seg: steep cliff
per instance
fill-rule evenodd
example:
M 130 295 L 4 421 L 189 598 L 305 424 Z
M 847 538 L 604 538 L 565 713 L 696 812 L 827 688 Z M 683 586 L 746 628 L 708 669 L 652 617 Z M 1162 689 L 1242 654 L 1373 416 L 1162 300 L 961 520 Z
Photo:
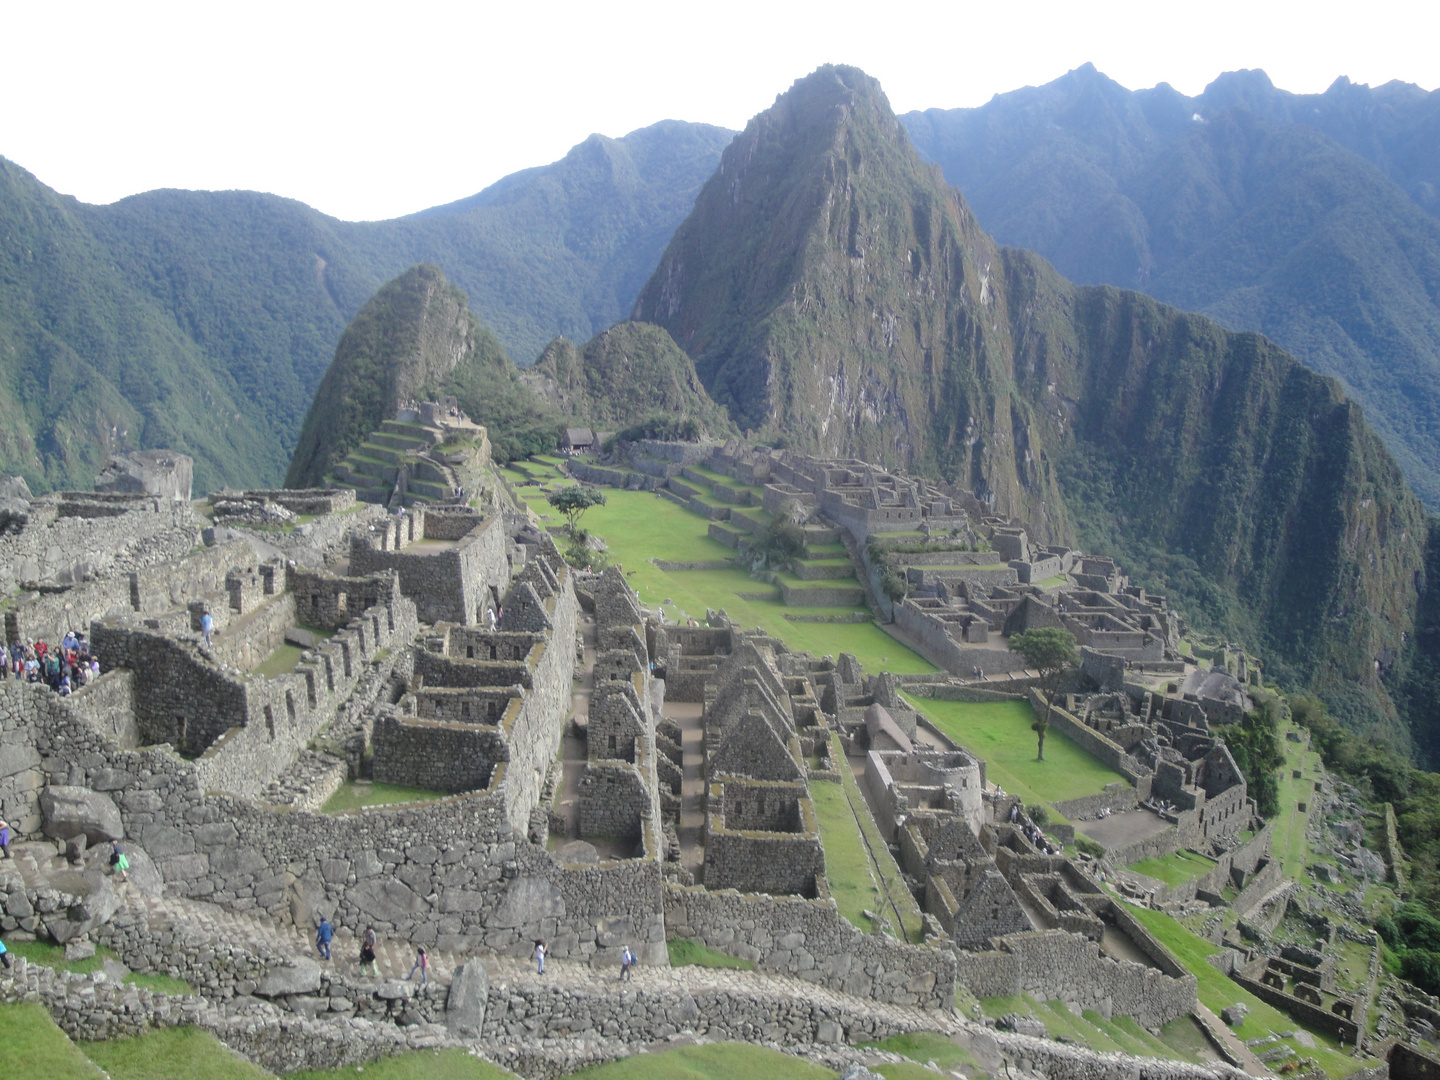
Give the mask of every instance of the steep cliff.
M 634 316 L 662 324 L 691 355 L 710 392 L 749 429 L 822 454 L 867 456 L 949 479 L 1025 522 L 1033 536 L 1117 553 L 1139 582 L 1166 593 L 1199 625 L 1267 649 L 1276 669 L 1323 692 L 1357 726 L 1380 724 L 1392 739 L 1405 736 L 1385 684 L 1413 623 L 1428 523 L 1390 456 L 1336 383 L 1311 372 L 1257 334 L 1238 334 L 1134 292 L 1070 285 L 1037 255 L 995 247 L 956 193 L 917 155 L 874 81 L 855 69 L 826 67 L 799 81 L 732 143 L 638 299 Z

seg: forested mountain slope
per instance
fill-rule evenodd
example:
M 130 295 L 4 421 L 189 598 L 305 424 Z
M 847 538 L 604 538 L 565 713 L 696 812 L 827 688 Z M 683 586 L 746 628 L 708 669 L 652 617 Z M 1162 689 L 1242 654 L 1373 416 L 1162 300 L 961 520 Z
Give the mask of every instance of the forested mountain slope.
M 999 95 L 981 108 L 907 114 L 903 119 L 921 154 L 942 166 L 947 180 L 961 188 L 981 223 L 999 242 L 1038 251 L 1073 281 L 1134 287 L 1178 306 L 1207 313 L 1232 329 L 1261 330 L 1315 370 L 1336 376 L 1360 403 L 1428 505 L 1440 508 L 1440 224 L 1435 183 L 1440 174 L 1440 95 L 1398 82 L 1373 89 L 1339 80 L 1324 95 L 1293 95 L 1274 88 L 1262 72 L 1234 72 L 1218 78 L 1200 97 L 1187 98 L 1165 85 L 1132 93 L 1086 65 L 1045 86 Z
M 1266 649 L 1277 669 L 1324 692 L 1356 727 L 1375 725 L 1408 743 L 1384 678 L 1393 673 L 1413 623 L 1428 525 L 1392 458 L 1336 383 L 1318 376 L 1257 334 L 1237 333 L 1134 292 L 1071 285 L 1032 253 L 998 248 L 977 224 L 957 191 L 921 160 L 874 80 L 853 68 L 826 67 L 799 81 L 730 145 L 637 301 L 634 317 L 663 325 L 691 355 L 711 394 L 750 430 L 823 455 L 862 455 L 950 479 L 1025 521 L 1033 536 L 1115 552 L 1134 575 L 1208 629 L 1234 634 Z
M 54 192 L 20 167 L 0 158 L 0 425 L 0 472 L 23 474 L 33 490 L 89 485 L 108 450 L 165 446 L 195 455 L 197 488 L 279 483 L 311 401 L 347 322 L 382 284 L 417 262 L 441 265 L 513 354 L 530 361 L 559 332 L 583 341 L 622 317 L 731 133 L 708 126 L 665 121 L 616 140 L 593 135 L 558 162 L 510 176 L 468 200 L 395 221 L 351 224 L 330 218 L 294 201 L 252 192 L 156 191 L 95 207 Z

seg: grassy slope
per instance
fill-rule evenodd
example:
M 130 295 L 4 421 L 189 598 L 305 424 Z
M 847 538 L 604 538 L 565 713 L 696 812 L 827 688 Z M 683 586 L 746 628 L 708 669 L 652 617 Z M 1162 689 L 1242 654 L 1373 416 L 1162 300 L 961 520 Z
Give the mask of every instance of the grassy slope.
M 195 1028 L 182 1027 L 154 1030 L 141 1036 L 81 1044 L 86 1055 L 116 1080 L 263 1080 L 272 1074 L 232 1052 L 209 1033 Z
M 1250 1011 L 1244 1022 L 1234 1028 L 1238 1037 L 1245 1040 L 1275 1033 L 1293 1032 L 1297 1026 L 1294 1020 L 1252 995 L 1207 962 L 1206 957 L 1219 951 L 1218 947 L 1194 934 L 1163 912 L 1131 907 L 1131 913 L 1173 953 L 1197 977 L 1199 1001 L 1218 1015 L 1222 1009 L 1238 1002 L 1247 1005 Z M 1316 1059 L 1327 1075 L 1337 1080 L 1361 1067 L 1362 1062 L 1341 1052 L 1333 1039 L 1323 1033 L 1312 1032 L 1318 1044 L 1316 1050 L 1308 1050 L 1289 1038 L 1280 1040 L 1295 1049 L 1298 1054 Z
M 33 1002 L 0 1006 L 0 1076 L 30 1080 L 103 1080 L 104 1075 L 62 1032 L 41 1005 Z
M 1030 728 L 1035 716 L 1029 704 L 1021 702 L 979 703 L 952 702 L 910 697 L 905 699 L 950 737 L 985 759 L 987 780 L 1021 796 L 1026 803 L 1062 801 L 1099 793 L 1107 783 L 1126 780 L 1123 776 L 1100 763 L 1052 726 L 1045 740 L 1045 761 L 1036 761 L 1036 736 Z
M 345 1067 L 329 1070 L 296 1072 L 288 1075 L 287 1080 L 337 1080 L 361 1077 L 365 1080 L 500 1080 L 514 1077 L 513 1073 L 474 1056 L 464 1049 L 453 1048 L 442 1050 L 425 1050 L 408 1052 L 367 1064 L 363 1068 Z

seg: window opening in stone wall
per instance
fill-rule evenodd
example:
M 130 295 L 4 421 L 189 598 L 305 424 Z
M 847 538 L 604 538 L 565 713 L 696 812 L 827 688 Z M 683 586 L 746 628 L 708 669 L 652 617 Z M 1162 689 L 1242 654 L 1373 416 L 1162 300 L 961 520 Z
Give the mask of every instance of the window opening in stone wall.
M 489 719 L 493 721 L 497 716 L 499 711 L 499 707 L 498 703 L 494 701 L 490 701 L 487 706 L 487 714 Z
M 265 720 L 268 736 L 270 741 L 274 741 L 275 737 L 275 728 L 273 714 L 272 710 L 270 706 L 264 706 L 264 712 Z
M 293 693 L 287 689 L 285 696 L 287 711 L 289 719 L 292 725 L 296 722 L 296 710 L 294 702 Z
M 489 657 L 492 661 L 498 659 L 498 655 L 497 646 L 492 644 L 489 649 L 490 656 Z
M 470 716 L 470 707 L 468 702 L 461 702 L 461 717 L 468 719 Z
M 466 659 L 474 659 L 474 649 L 473 645 L 466 645 Z
M 610 735 L 608 740 L 609 750 L 613 752 L 617 750 L 617 738 L 615 734 Z
M 318 593 L 311 593 L 311 604 L 313 610 L 318 611 L 320 604 L 320 597 Z

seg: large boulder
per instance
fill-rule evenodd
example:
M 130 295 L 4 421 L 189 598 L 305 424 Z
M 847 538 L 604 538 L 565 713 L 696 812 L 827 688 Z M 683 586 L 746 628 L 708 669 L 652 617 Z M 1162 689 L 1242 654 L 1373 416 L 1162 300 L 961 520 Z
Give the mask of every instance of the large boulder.
M 101 492 L 148 494 L 179 501 L 190 501 L 192 492 L 193 458 L 167 450 L 140 450 L 121 455 L 112 455 L 104 469 L 95 482 L 95 490 Z
M 109 877 L 97 869 L 81 873 L 67 870 L 44 875 L 44 885 L 37 892 L 37 904 L 44 897 L 52 894 L 62 905 L 47 913 L 41 904 L 41 918 L 45 930 L 54 941 L 62 945 L 84 937 L 111 919 L 120 906 L 120 899 Z
M 258 983 L 254 992 L 258 996 L 270 998 L 294 995 L 309 995 L 318 992 L 321 984 L 321 966 L 316 960 L 301 957 L 292 959 L 285 964 L 271 969 Z
M 488 972 L 482 959 L 474 958 L 466 962 L 455 973 L 448 992 L 446 1003 L 445 1024 L 450 1033 L 457 1038 L 479 1038 L 484 1021 L 488 992 Z
M 488 925 L 499 928 L 517 928 L 536 923 L 545 918 L 565 916 L 566 906 L 559 889 L 546 878 L 535 876 L 521 876 L 512 881 Z
M 121 839 L 124 835 L 120 813 L 111 797 L 82 787 L 52 786 L 42 792 L 40 800 L 45 835 L 64 841 L 83 834 L 91 844 Z

